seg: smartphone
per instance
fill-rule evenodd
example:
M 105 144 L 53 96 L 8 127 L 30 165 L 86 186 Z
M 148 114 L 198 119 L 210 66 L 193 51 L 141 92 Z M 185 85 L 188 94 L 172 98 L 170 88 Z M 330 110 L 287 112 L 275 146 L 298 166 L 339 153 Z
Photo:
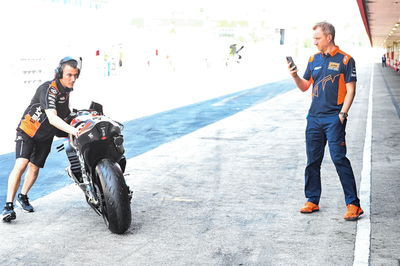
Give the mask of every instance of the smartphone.
M 291 66 L 295 66 L 294 70 L 298 69 L 297 68 L 297 67 L 294 62 L 292 57 L 290 56 L 286 56 L 287 62 L 290 63 Z

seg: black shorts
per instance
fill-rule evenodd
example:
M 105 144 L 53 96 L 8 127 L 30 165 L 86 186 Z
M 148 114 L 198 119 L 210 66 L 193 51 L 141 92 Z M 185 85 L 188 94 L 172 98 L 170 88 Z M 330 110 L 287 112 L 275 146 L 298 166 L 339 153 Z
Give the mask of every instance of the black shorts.
M 17 134 L 15 142 L 16 142 L 16 158 L 24 158 L 29 160 L 33 164 L 40 168 L 43 168 L 46 160 L 50 152 L 52 144 L 53 138 L 51 138 L 45 141 L 37 141 L 33 139 L 23 132 L 18 130 L 17 129 Z

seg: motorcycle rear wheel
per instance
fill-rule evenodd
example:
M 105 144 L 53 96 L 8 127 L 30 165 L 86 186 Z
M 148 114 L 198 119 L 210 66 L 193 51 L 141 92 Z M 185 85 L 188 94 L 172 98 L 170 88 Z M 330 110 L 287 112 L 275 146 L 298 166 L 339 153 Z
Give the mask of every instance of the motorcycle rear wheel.
M 130 205 L 129 190 L 127 186 L 122 172 L 119 166 L 115 163 L 108 159 L 102 159 L 97 165 L 95 169 L 100 184 L 101 185 L 95 188 L 102 191 L 97 191 L 101 194 L 101 212 L 106 225 L 111 232 L 118 234 L 124 233 L 131 225 L 131 210 Z

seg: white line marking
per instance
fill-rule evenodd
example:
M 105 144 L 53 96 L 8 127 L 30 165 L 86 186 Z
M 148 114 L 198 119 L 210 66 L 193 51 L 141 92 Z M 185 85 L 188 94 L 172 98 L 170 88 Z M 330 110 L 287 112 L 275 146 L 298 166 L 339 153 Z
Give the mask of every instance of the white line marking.
M 363 156 L 363 167 L 361 172 L 360 191 L 360 204 L 364 211 L 364 216 L 357 223 L 356 241 L 355 242 L 354 259 L 353 266 L 365 265 L 370 265 L 370 244 L 371 230 L 370 199 L 371 195 L 370 191 L 371 187 L 371 164 L 372 156 L 371 152 L 372 136 L 372 129 L 373 89 L 373 85 L 374 65 L 372 65 L 370 83 L 366 129 Z

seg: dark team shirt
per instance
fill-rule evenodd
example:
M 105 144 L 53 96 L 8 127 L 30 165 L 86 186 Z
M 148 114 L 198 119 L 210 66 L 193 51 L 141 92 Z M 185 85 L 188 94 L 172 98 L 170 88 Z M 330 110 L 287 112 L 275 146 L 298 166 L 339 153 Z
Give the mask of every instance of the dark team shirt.
M 49 109 L 55 109 L 59 118 L 65 119 L 70 114 L 69 103 L 69 96 L 71 89 L 63 87 L 57 79 L 52 81 L 48 81 L 39 86 L 28 107 L 25 111 L 17 130 L 21 130 L 36 140 L 41 141 L 54 137 L 58 130 L 58 129 L 51 125 L 44 110 Z
M 334 51 L 329 54 L 325 55 L 321 53 L 316 54 L 310 57 L 306 70 L 304 74 L 303 78 L 311 81 L 313 85 L 312 98 L 312 102 L 309 111 L 310 116 L 324 117 L 337 114 L 340 112 L 347 92 L 346 83 L 357 82 L 355 62 L 353 58 L 342 51 L 337 47 Z

